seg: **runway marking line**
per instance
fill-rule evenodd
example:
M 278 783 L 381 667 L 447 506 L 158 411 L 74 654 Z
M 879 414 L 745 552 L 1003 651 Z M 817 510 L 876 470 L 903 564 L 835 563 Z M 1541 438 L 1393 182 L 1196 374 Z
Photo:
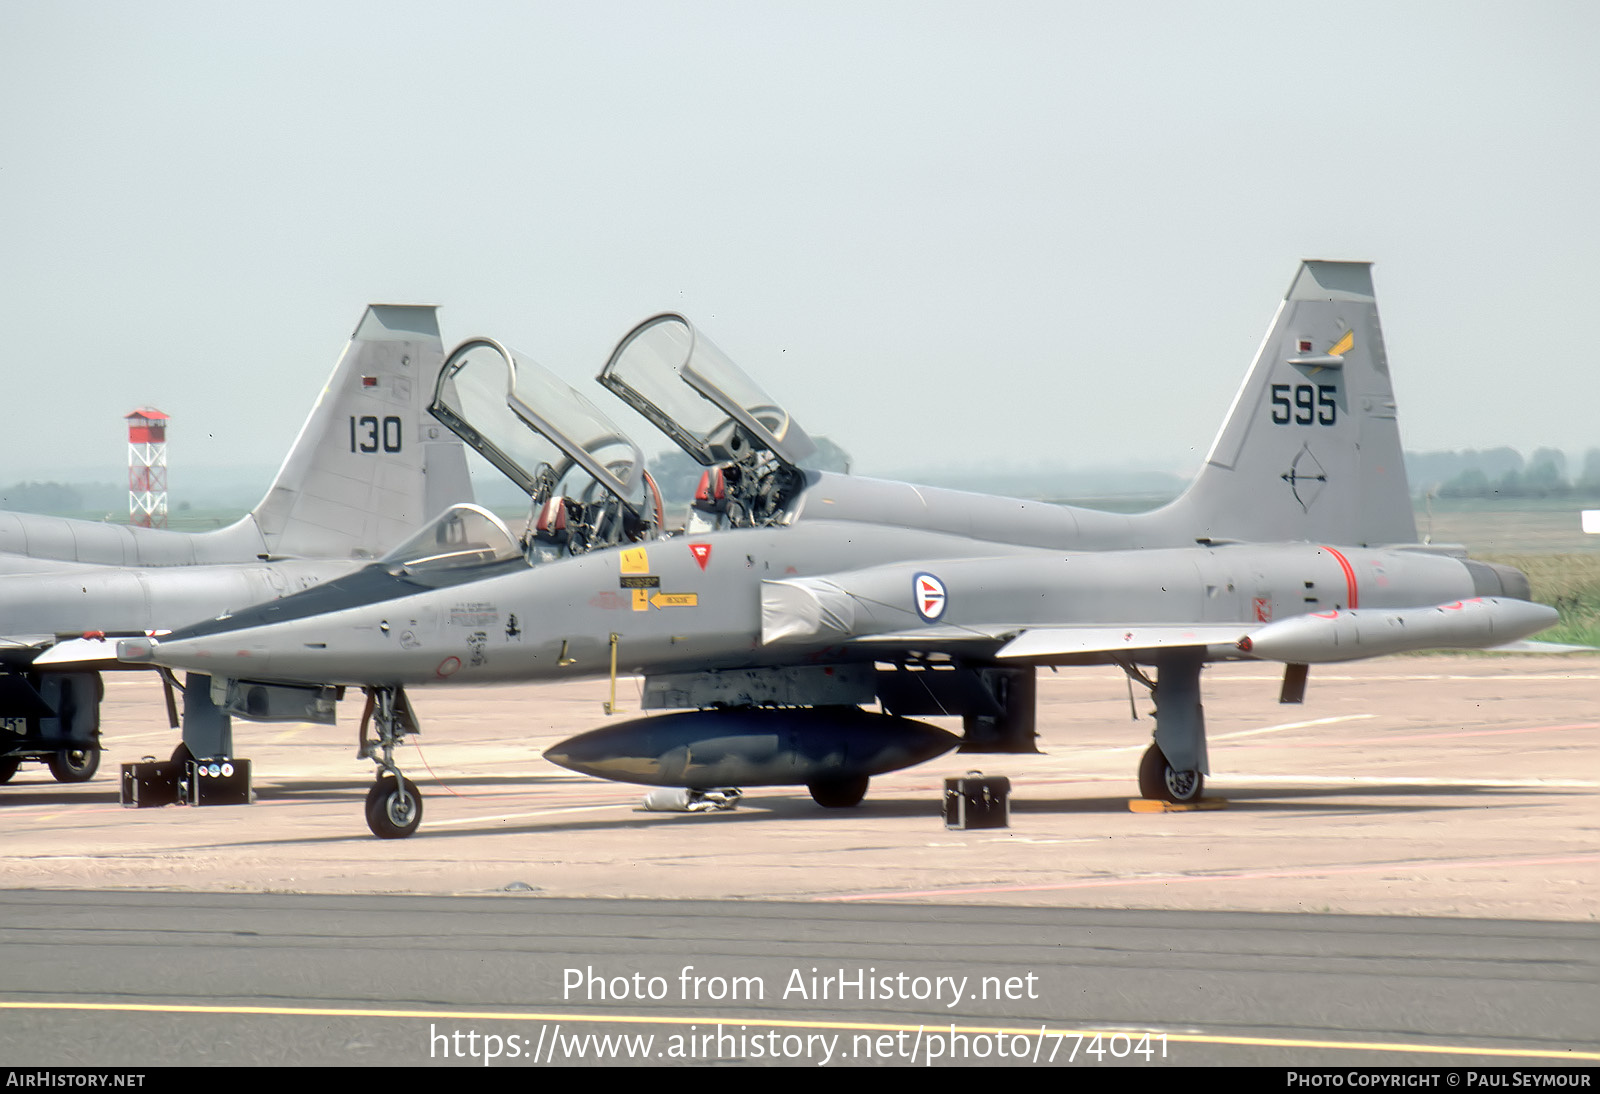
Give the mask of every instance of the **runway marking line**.
M 446 1021 L 511 1021 L 634 1024 L 680 1026 L 721 1024 L 803 1029 L 825 1029 L 868 1032 L 896 1032 L 910 1028 L 906 1023 L 880 1023 L 790 1020 L 761 1017 L 618 1015 L 527 1012 L 425 1010 L 251 1006 L 20 1001 L 0 1001 L 0 1011 L 35 1010 L 339 1018 L 360 1017 Z M 1157 1028 L 1139 1027 L 1120 1031 L 1164 1036 L 1169 1043 L 1180 1043 L 1297 1048 L 1343 1049 L 1356 1051 L 1600 1061 L 1600 1051 L 1520 1049 L 1385 1042 L 1344 1041 L 1178 1033 L 1169 1033 Z M 1040 1036 L 1041 1027 L 959 1026 L 940 1024 L 936 1031 L 979 1035 Z M 1089 1030 L 1045 1028 L 1045 1036 L 1095 1037 L 1105 1035 L 1107 1029 Z
M 1308 728 L 1348 721 L 1376 718 L 1374 714 L 1354 714 L 1321 718 L 1312 720 L 1286 723 L 1261 728 L 1211 736 L 1212 741 L 1229 740 L 1295 729 Z
M 1548 674 L 1399 674 L 1377 675 L 1320 675 L 1312 678 L 1324 682 L 1360 682 L 1479 681 L 1487 683 L 1516 682 L 1576 682 L 1600 680 L 1600 674 L 1586 673 L 1553 672 Z M 1208 683 L 1223 682 L 1281 682 L 1281 675 L 1246 675 L 1221 672 L 1207 676 Z M 1121 676 L 1111 677 L 1121 683 Z
M 1600 723 L 1585 722 L 1542 726 L 1427 733 L 1415 733 L 1402 728 L 1393 730 L 1390 736 L 1333 740 L 1297 741 L 1289 747 L 1344 747 L 1367 744 L 1406 744 L 1419 741 L 1456 739 L 1487 736 L 1566 731 L 1573 730 L 1589 730 L 1600 728 Z
M 1061 883 L 937 889 L 932 890 L 862 893 L 812 897 L 816 902 L 848 902 L 1018 892 L 1037 892 L 1095 888 L 1306 878 L 1377 872 L 1399 869 L 1484 868 L 1494 866 L 1540 866 L 1592 862 L 1600 858 L 1600 852 L 1572 856 L 1521 859 L 1437 860 L 1403 860 L 1356 866 L 1309 867 L 1295 870 L 1270 870 L 1206 874 L 1162 874 L 1153 876 L 1095 879 Z
M 504 821 L 561 815 L 626 807 L 630 807 L 634 804 L 631 800 L 624 802 L 558 807 L 529 812 L 497 814 L 465 818 L 455 818 L 441 821 L 429 822 L 429 828 L 470 825 L 496 821 Z

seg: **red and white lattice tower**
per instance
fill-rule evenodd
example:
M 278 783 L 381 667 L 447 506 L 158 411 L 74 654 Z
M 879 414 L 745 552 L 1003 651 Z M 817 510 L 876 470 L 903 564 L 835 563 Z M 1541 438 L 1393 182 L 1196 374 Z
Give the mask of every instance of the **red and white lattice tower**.
M 127 415 L 129 448 L 129 490 L 130 524 L 163 528 L 167 526 L 167 463 L 166 432 L 168 415 L 147 406 Z

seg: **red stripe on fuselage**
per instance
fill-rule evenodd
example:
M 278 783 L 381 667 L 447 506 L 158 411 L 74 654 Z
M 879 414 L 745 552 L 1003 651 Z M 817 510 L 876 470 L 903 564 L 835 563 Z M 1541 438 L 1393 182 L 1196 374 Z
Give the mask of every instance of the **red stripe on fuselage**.
M 1347 607 L 1352 610 L 1358 608 L 1358 591 L 1356 577 L 1352 566 L 1348 559 L 1339 551 L 1329 546 L 1324 545 L 1324 549 L 1328 551 L 1337 562 L 1343 571 L 1347 584 L 1348 597 L 1347 602 Z

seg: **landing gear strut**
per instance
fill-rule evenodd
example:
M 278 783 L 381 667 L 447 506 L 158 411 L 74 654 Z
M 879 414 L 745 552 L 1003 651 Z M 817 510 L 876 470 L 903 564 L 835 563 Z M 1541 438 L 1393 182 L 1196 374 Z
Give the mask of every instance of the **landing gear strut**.
M 379 769 L 377 781 L 367 795 L 365 806 L 366 821 L 374 835 L 383 839 L 397 839 L 409 837 L 416 831 L 423 814 L 423 800 L 415 784 L 404 777 L 394 762 L 394 748 L 408 732 L 415 732 L 417 728 L 402 689 L 395 687 L 374 687 L 367 690 L 368 702 L 362 719 L 359 758 L 372 758 Z M 370 721 L 375 726 L 378 737 L 376 742 L 367 740 L 366 729 Z
M 1131 662 L 1119 663 L 1130 679 L 1150 689 L 1155 705 L 1156 728 L 1153 742 L 1144 753 L 1138 771 L 1139 790 L 1143 798 L 1178 803 L 1192 803 L 1201 800 L 1208 763 L 1200 680 L 1204 659 L 1202 650 L 1182 647 L 1162 650 L 1156 656 L 1157 676 L 1153 681 Z

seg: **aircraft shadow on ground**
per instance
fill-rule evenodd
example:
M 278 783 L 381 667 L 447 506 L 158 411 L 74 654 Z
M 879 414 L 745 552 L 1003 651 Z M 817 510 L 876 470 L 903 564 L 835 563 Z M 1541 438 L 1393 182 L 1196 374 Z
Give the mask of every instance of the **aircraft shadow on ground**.
M 12 785 L 0 787 L 0 809 L 7 807 L 40 806 L 115 805 L 120 803 L 120 791 L 114 787 L 89 789 L 79 788 L 74 789 L 51 784 L 40 784 L 33 787 Z
M 838 810 L 820 808 L 803 794 L 745 798 L 734 811 L 697 813 L 649 812 L 627 803 L 597 803 L 600 808 L 630 809 L 626 817 L 558 820 L 559 812 L 548 814 L 535 823 L 429 826 L 426 819 L 413 839 L 473 838 L 483 836 L 548 835 L 563 833 L 642 831 L 665 825 L 677 827 L 711 824 L 756 824 L 780 821 L 803 821 L 809 824 L 850 823 L 880 819 L 914 818 L 927 820 L 930 831 L 943 830 L 938 797 L 870 797 L 858 807 Z M 1379 795 L 1434 797 L 1446 796 L 1457 800 L 1390 804 L 1346 800 L 1355 793 L 1348 788 L 1298 788 L 1291 790 L 1244 790 L 1224 796 L 1232 811 L 1258 813 L 1316 813 L 1322 815 L 1393 815 L 1469 809 L 1502 809 L 1513 804 L 1485 800 L 1484 795 L 1509 793 L 1505 788 L 1492 786 L 1423 786 L 1401 785 L 1359 788 L 1363 798 Z M 1127 796 L 1055 800 L 1012 800 L 1012 816 L 1045 815 L 1123 815 L 1129 812 Z M 368 838 L 365 831 L 344 835 L 235 842 L 232 847 L 337 843 Z M 1571 791 L 1553 788 L 1535 793 L 1568 795 Z M 1166 814 L 1178 818 L 1190 814 Z
M 1458 800 L 1449 804 L 1418 804 L 1380 807 L 1386 812 L 1466 807 L 1460 801 L 1495 796 L 1567 797 L 1584 792 L 1570 787 L 1512 788 L 1491 784 L 1430 785 L 1398 783 L 1355 787 L 1225 788 L 1208 797 L 1225 799 L 1233 809 L 1256 811 L 1289 811 L 1313 808 L 1346 811 L 1377 810 L 1367 799 L 1389 796 Z M 676 814 L 651 812 L 649 824 L 674 815 L 694 822 L 710 817 L 747 816 L 776 819 L 846 819 L 852 817 L 940 816 L 941 802 L 936 792 L 924 797 L 869 797 L 858 807 L 841 810 L 822 810 L 803 794 L 763 794 L 759 788 L 732 813 Z M 13 784 L 0 790 L 0 807 L 96 805 L 119 804 L 120 792 L 108 786 L 92 790 L 49 783 Z M 371 782 L 365 779 L 307 779 L 268 782 L 256 788 L 257 802 L 302 802 L 362 799 Z M 1013 814 L 1118 814 L 1128 812 L 1129 795 L 1094 797 L 1046 798 L 1027 795 L 1025 789 L 1011 798 Z M 450 787 L 538 788 L 551 785 L 571 788 L 576 784 L 570 776 L 473 776 L 434 781 L 426 778 L 415 780 L 428 798 L 444 797 Z M 527 830 L 542 830 L 549 826 L 536 825 Z M 641 798 L 648 788 L 640 787 Z

